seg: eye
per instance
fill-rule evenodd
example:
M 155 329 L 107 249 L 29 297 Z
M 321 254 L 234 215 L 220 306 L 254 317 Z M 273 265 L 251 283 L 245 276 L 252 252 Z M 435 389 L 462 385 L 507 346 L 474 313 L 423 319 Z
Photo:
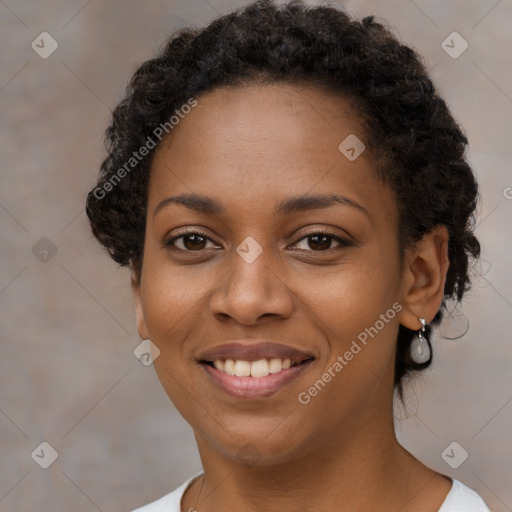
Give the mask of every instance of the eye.
M 294 245 L 302 243 L 307 245 L 304 247 L 298 247 L 298 250 L 303 250 L 311 252 L 326 252 L 332 250 L 337 250 L 347 246 L 353 246 L 353 243 L 333 233 L 326 231 L 315 231 L 299 239 Z M 209 248 L 217 247 L 208 235 L 201 231 L 188 231 L 172 238 L 164 243 L 165 247 L 185 252 L 197 252 L 208 249 L 207 245 L 210 241 L 214 246 Z M 331 247 L 333 240 L 339 244 L 335 247 Z
M 347 246 L 353 246 L 353 243 L 333 233 L 326 231 L 317 231 L 307 235 L 307 236 L 301 238 L 295 245 L 302 243 L 307 246 L 299 247 L 299 250 L 304 250 L 308 251 L 313 250 L 313 252 L 324 252 L 332 250 L 337 250 Z M 332 241 L 335 241 L 339 244 L 333 248 L 331 245 Z
M 165 247 L 188 252 L 197 252 L 206 249 L 206 245 L 208 241 L 214 243 L 204 232 L 198 231 L 187 231 L 165 242 Z M 177 244 L 174 242 L 180 242 Z

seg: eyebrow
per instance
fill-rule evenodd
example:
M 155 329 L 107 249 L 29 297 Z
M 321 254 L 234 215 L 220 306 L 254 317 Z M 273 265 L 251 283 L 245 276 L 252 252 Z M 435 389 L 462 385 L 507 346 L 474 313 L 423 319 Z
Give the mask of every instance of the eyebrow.
M 358 209 L 370 217 L 368 211 L 361 205 L 355 201 L 343 195 L 329 194 L 322 194 L 318 195 L 305 195 L 290 197 L 280 202 L 276 207 L 274 213 L 282 215 L 289 215 L 297 212 L 316 209 L 320 209 L 332 206 L 336 204 L 340 204 L 352 207 Z M 181 195 L 169 197 L 160 202 L 153 212 L 154 216 L 165 207 L 171 204 L 180 204 L 190 209 L 204 214 L 213 215 L 218 215 L 224 213 L 225 211 L 221 203 L 211 197 L 195 194 L 179 194 Z

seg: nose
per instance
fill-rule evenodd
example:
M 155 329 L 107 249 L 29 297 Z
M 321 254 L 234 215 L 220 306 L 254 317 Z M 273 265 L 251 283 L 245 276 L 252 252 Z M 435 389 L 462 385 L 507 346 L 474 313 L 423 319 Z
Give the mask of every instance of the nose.
M 286 283 L 282 272 L 280 273 L 273 261 L 273 256 L 270 249 L 264 249 L 255 260 L 243 257 L 243 253 L 234 251 L 229 262 L 227 261 L 228 271 L 215 290 L 210 299 L 210 312 L 219 319 L 225 321 L 229 319 L 244 325 L 255 325 L 264 317 L 273 317 L 288 318 L 292 313 L 294 305 L 293 293 Z

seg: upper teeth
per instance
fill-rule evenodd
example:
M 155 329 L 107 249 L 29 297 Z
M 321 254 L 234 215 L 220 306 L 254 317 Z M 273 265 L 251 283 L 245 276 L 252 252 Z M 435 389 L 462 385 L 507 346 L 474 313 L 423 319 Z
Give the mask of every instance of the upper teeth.
M 219 370 L 230 375 L 239 376 L 265 377 L 270 373 L 277 373 L 292 366 L 290 358 L 284 360 L 276 358 L 274 359 L 263 359 L 251 362 L 242 360 L 235 360 L 231 359 L 223 360 L 217 360 L 213 361 L 214 367 Z

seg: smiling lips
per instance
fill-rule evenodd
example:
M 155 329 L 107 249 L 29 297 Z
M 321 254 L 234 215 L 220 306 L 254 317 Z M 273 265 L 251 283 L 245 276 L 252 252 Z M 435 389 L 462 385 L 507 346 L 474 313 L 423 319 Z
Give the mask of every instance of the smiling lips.
M 213 362 L 213 366 L 217 369 L 229 375 L 240 376 L 238 377 L 249 376 L 259 378 L 272 374 L 278 373 L 284 369 L 289 369 L 292 365 L 290 359 L 273 358 L 271 359 L 262 359 L 252 362 L 244 360 L 238 360 L 228 359 L 224 360 L 218 359 Z M 295 367 L 298 363 L 294 363 Z
M 268 341 L 253 343 L 247 341 L 231 343 L 209 349 L 201 353 L 198 359 L 209 377 L 227 393 L 238 398 L 250 399 L 267 397 L 271 395 L 284 385 L 293 380 L 314 360 L 313 356 L 294 348 Z

